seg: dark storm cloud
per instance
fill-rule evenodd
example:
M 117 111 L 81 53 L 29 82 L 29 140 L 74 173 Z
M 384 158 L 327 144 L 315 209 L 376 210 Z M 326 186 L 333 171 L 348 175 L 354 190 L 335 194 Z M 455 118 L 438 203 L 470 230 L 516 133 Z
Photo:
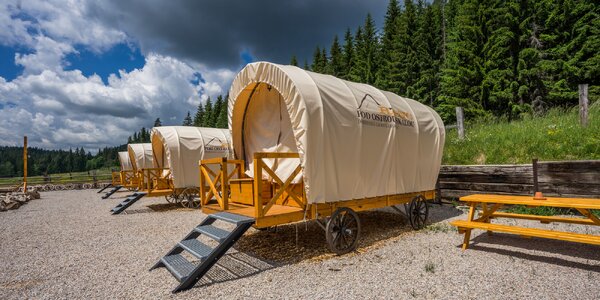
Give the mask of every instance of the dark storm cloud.
M 168 1 L 152 0 L 110 1 L 96 1 L 87 8 L 89 14 L 106 24 L 126 32 L 140 43 L 143 51 L 156 51 L 161 53 L 202 63 L 212 68 L 219 67 L 235 68 L 244 62 L 241 53 L 248 52 L 257 60 L 267 60 L 287 64 L 292 54 L 297 55 L 301 63 L 305 58 L 310 60 L 315 46 L 319 45 L 329 47 L 335 34 L 342 36 L 348 26 L 353 30 L 364 22 L 367 13 L 371 13 L 379 26 L 385 12 L 387 1 L 300 0 L 286 1 L 281 0 L 249 1 L 187 0 Z

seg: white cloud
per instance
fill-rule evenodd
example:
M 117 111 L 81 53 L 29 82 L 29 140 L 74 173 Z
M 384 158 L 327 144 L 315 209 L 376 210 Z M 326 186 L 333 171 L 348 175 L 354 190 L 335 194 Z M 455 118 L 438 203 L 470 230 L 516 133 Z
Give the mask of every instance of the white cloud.
M 125 143 L 128 136 L 143 126 L 150 127 L 156 117 L 160 117 L 164 124 L 178 124 L 188 110 L 192 110 L 209 95 L 214 98 L 219 94 L 225 94 L 235 72 L 225 69 L 210 69 L 194 62 L 185 61 L 151 52 L 145 53 L 144 67 L 127 72 L 121 69 L 117 74 L 111 74 L 105 84 L 98 75 L 84 76 L 80 70 L 65 70 L 67 63 L 64 58 L 81 47 L 100 53 L 120 43 L 134 44 L 134 40 L 124 32 L 98 22 L 84 0 L 19 1 L 7 0 L 0 8 L 0 44 L 18 49 L 26 49 L 25 53 L 16 53 L 14 63 L 23 67 L 23 74 L 9 82 L 0 76 L 0 145 L 19 145 L 23 135 L 28 135 L 31 146 L 54 148 L 85 147 L 88 151 L 109 145 Z M 198 72 L 205 81 L 194 84 Z
M 98 76 L 84 77 L 79 70 L 67 71 L 44 70 L 39 74 L 21 76 L 10 82 L 0 79 L 0 104 L 5 107 L 0 110 L 0 126 L 11 130 L 0 130 L 0 138 L 3 144 L 18 144 L 22 135 L 29 135 L 33 144 L 38 143 L 52 148 L 85 146 L 93 149 L 100 146 L 124 143 L 128 135 L 143 126 L 149 127 L 157 116 L 167 121 L 173 117 L 181 118 L 192 106 L 186 103 L 198 103 L 200 99 L 197 92 L 200 86 L 190 83 L 194 78 L 195 71 L 188 65 L 176 59 L 155 54 L 148 54 L 143 68 L 128 72 L 120 71 L 119 76 L 113 75 L 106 86 Z

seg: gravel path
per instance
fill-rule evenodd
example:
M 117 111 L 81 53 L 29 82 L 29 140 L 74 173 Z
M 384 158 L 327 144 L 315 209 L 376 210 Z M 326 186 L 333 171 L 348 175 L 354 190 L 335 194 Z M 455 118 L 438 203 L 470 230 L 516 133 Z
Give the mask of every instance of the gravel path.
M 205 217 L 196 210 L 182 209 L 166 204 L 161 198 L 141 200 L 130 208 L 128 214 L 113 216 L 108 213 L 127 193 L 119 193 L 107 200 L 101 200 L 99 194 L 89 190 L 77 191 L 44 192 L 41 200 L 34 200 L 18 210 L 0 213 L 0 299 L 91 299 L 124 298 L 130 299 L 267 298 L 401 298 L 449 299 L 458 298 L 522 299 L 526 298 L 545 299 L 583 298 L 596 299 L 600 298 L 600 247 L 588 245 L 540 239 L 528 239 L 502 234 L 489 235 L 474 230 L 472 248 L 463 252 L 459 247 L 463 237 L 446 223 L 453 218 L 465 218 L 464 213 L 450 206 L 434 206 L 430 217 L 436 223 L 419 232 L 411 231 L 400 216 L 385 210 L 359 214 L 363 223 L 363 234 L 358 252 L 339 257 L 328 254 L 324 236 L 314 223 L 282 226 L 275 232 L 250 230 L 238 243 L 237 250 L 227 256 L 251 260 L 251 255 L 260 259 L 251 262 L 260 269 L 233 280 L 219 281 L 215 272 L 211 273 L 215 283 L 198 285 L 191 290 L 174 295 L 170 293 L 177 281 L 163 268 L 149 272 L 148 268 Z M 569 227 L 578 231 L 600 233 L 599 228 L 552 224 L 552 228 Z M 528 226 L 527 221 L 507 221 Z

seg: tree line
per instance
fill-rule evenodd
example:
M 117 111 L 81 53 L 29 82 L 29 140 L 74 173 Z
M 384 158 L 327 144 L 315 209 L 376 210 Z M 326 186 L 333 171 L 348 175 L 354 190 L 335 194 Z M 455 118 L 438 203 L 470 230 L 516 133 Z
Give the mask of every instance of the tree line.
M 80 148 L 65 150 L 47 150 L 33 147 L 28 149 L 28 167 L 27 165 L 28 176 L 48 175 L 49 174 L 59 173 L 82 172 L 105 167 L 118 166 L 117 152 L 126 150 L 126 145 L 122 145 L 115 147 L 107 147 L 99 150 L 97 154 L 93 155 L 89 152 L 86 153 L 84 149 Z M 2 146 L 0 149 L 0 177 L 18 177 L 23 176 L 23 147 L 12 147 Z
M 446 122 L 454 119 L 454 107 L 462 105 L 468 118 L 492 116 L 519 117 L 521 113 L 542 113 L 550 107 L 576 105 L 578 101 L 577 85 L 584 82 L 591 85 L 590 94 L 600 95 L 600 6 L 592 0 L 450 0 L 436 0 L 432 2 L 406 0 L 401 4 L 396 0 L 390 0 L 388 6 L 382 30 L 377 29 L 371 16 L 367 14 L 364 24 L 353 30 L 347 29 L 342 40 L 335 35 L 329 47 L 316 47 L 310 65 L 304 60 L 303 68 L 353 81 L 365 83 L 420 101 L 435 108 Z M 290 64 L 298 66 L 298 58 L 292 55 Z
M 182 125 L 185 126 L 206 127 L 219 128 L 228 128 L 227 102 L 228 96 L 219 95 L 214 103 L 212 102 L 210 97 L 208 97 L 205 103 L 200 102 L 193 118 L 190 111 L 188 111 L 186 116 L 183 121 Z

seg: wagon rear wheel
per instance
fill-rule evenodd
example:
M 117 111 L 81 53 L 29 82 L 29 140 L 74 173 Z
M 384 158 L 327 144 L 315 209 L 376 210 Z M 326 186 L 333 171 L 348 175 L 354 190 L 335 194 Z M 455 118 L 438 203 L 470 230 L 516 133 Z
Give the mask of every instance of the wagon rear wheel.
M 344 207 L 345 208 L 339 208 L 333 213 L 326 226 L 326 239 L 330 250 L 336 254 L 341 255 L 352 251 L 357 248 L 358 241 L 360 234 L 360 221 L 356 213 L 352 209 Z
M 180 202 L 183 207 L 190 208 L 199 208 L 200 206 L 200 199 L 198 196 L 198 190 L 194 188 L 186 188 L 180 195 Z
M 413 229 L 418 230 L 422 229 L 426 224 L 428 216 L 428 206 L 427 201 L 424 196 L 418 195 L 411 200 L 408 206 L 407 214 L 410 223 Z

